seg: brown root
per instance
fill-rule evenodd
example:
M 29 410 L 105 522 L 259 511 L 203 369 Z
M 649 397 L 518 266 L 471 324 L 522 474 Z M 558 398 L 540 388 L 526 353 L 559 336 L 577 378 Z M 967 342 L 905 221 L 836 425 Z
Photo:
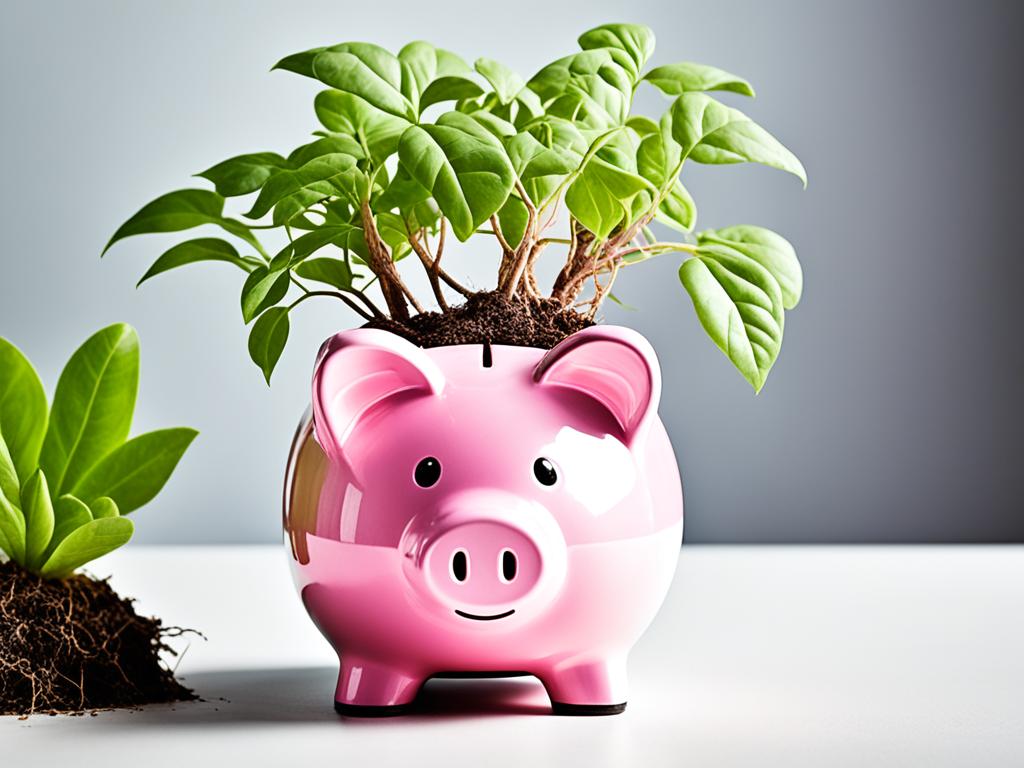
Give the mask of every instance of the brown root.
M 176 681 L 173 674 L 161 661 L 161 654 L 176 654 L 163 640 L 181 634 L 186 630 L 163 626 L 159 619 L 137 616 L 130 600 L 119 597 L 106 581 L 77 575 L 61 580 L 44 580 L 12 562 L 0 563 L 0 714 L 67 713 L 196 699 L 195 695 Z

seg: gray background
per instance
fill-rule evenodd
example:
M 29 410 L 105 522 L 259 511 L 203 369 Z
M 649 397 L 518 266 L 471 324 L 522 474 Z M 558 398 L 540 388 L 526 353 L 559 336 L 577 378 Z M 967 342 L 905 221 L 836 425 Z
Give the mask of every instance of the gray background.
M 311 303 L 296 315 L 290 342 L 270 390 L 248 359 L 238 304 L 240 273 L 215 265 L 174 272 L 135 291 L 135 280 L 176 237 L 127 240 L 101 262 L 97 254 L 118 224 L 157 194 L 192 184 L 189 175 L 235 153 L 261 150 L 288 151 L 314 129 L 313 82 L 267 69 L 283 54 L 344 40 L 370 40 L 395 49 L 422 37 L 464 55 L 497 57 L 526 74 L 573 48 L 577 33 L 604 21 L 628 19 L 650 24 L 660 37 L 654 65 L 692 58 L 750 77 L 759 97 L 743 107 L 798 153 L 809 169 L 809 189 L 774 171 L 749 167 L 689 168 L 686 181 L 699 202 L 702 227 L 755 222 L 777 229 L 795 243 L 805 268 L 805 299 L 787 318 L 784 352 L 757 398 L 703 334 L 675 274 L 679 262 L 671 255 L 623 273 L 616 292 L 638 312 L 607 306 L 605 321 L 632 325 L 658 348 L 666 376 L 662 414 L 676 447 L 686 483 L 687 539 L 694 542 L 1023 541 L 1024 523 L 1017 494 L 1022 368 L 1016 298 L 1024 277 L 1018 230 L 1021 168 L 1018 96 L 1022 63 L 1019 20 L 1009 4 L 906 2 L 598 2 L 305 2 L 299 3 L 4 3 L 0 28 L 0 140 L 5 160 L 0 182 L 0 332 L 27 351 L 51 390 L 64 360 L 88 333 L 114 320 L 134 323 L 142 336 L 143 372 L 136 430 L 187 423 L 202 432 L 161 498 L 136 514 L 139 540 L 154 543 L 264 542 L 278 539 L 280 479 L 292 429 L 306 402 L 311 361 L 322 338 L 355 321 L 345 309 Z M 495 257 L 482 243 L 452 260 L 478 286 L 492 281 Z M 639 105 L 659 110 L 665 103 L 648 91 Z

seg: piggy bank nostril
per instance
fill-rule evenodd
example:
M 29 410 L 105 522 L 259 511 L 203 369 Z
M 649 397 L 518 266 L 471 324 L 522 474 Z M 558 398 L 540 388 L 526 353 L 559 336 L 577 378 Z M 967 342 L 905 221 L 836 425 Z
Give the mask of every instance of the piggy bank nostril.
M 511 549 L 505 548 L 501 553 L 499 559 L 499 573 L 503 582 L 512 582 L 516 577 L 518 565 L 515 553 Z
M 459 549 L 453 553 L 450 564 L 450 572 L 453 579 L 457 582 L 465 582 L 468 577 L 469 565 L 469 561 L 468 556 L 465 550 Z

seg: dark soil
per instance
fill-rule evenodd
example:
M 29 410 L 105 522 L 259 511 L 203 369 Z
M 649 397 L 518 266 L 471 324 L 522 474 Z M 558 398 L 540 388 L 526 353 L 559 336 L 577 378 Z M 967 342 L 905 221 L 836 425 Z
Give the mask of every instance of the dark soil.
M 403 324 L 392 320 L 374 320 L 363 326 L 391 331 L 424 348 L 464 344 L 489 344 L 535 347 L 550 349 L 571 334 L 594 324 L 578 312 L 564 309 L 557 301 L 542 299 L 527 303 L 518 298 L 510 300 L 498 292 L 480 292 L 469 297 L 465 304 L 451 308 L 448 312 L 427 312 L 415 315 Z
M 137 616 L 130 600 L 119 597 L 105 580 L 96 580 L 80 574 L 64 580 L 43 580 L 11 562 L 0 563 L 0 714 L 69 713 L 196 699 L 195 695 L 176 681 L 172 673 L 161 663 L 160 653 L 175 653 L 163 641 L 167 637 L 180 635 L 184 630 L 163 627 L 159 619 Z

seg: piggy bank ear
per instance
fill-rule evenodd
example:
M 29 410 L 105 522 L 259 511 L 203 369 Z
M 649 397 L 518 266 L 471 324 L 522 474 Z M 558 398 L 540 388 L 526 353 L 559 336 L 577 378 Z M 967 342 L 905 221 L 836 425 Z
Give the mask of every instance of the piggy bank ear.
M 417 393 L 427 396 L 440 394 L 444 386 L 444 376 L 432 359 L 420 348 L 392 333 L 374 329 L 357 329 L 337 334 L 322 345 L 314 370 L 312 400 L 315 432 L 318 442 L 330 458 L 340 458 L 342 451 L 341 447 L 358 421 L 372 409 L 401 393 Z
M 633 444 L 646 430 L 650 422 L 655 418 L 660 397 L 661 382 L 660 369 L 653 348 L 639 333 L 626 328 L 611 326 L 596 326 L 577 332 L 563 341 L 545 355 L 535 369 L 533 376 L 538 385 L 563 387 L 583 393 L 603 406 L 614 418 L 621 428 L 627 444 Z

